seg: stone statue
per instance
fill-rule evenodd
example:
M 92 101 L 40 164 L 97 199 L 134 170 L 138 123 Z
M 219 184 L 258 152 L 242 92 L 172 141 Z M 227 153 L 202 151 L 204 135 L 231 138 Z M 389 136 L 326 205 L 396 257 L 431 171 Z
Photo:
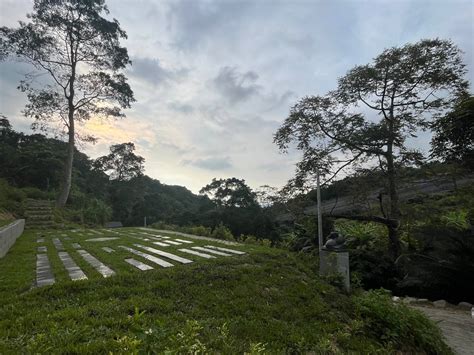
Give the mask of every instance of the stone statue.
M 346 246 L 345 243 L 345 239 L 342 235 L 337 232 L 331 232 L 327 238 L 327 240 L 324 246 L 325 249 L 330 250 L 344 250 Z

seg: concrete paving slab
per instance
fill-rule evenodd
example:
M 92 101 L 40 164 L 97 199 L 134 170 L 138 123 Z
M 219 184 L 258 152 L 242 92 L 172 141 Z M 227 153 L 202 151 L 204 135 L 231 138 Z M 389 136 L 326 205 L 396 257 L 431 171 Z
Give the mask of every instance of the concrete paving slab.
M 179 242 L 185 243 L 188 244 L 193 244 L 193 242 L 188 240 L 178 239 L 173 239 Z
M 208 248 L 218 250 L 235 254 L 242 255 L 247 254 L 244 252 L 227 248 L 222 247 L 218 247 L 210 245 L 207 245 L 204 247 Z
M 40 287 L 54 284 L 55 280 L 47 254 L 37 254 L 36 273 L 36 283 L 37 287 Z
M 72 247 L 75 249 L 81 249 L 82 248 L 80 244 L 76 243 L 72 243 Z
M 174 266 L 174 265 L 166 261 L 151 255 L 145 253 L 135 249 L 124 246 L 119 247 L 130 252 L 134 254 L 142 257 L 154 263 L 163 267 L 170 267 Z
M 151 270 L 154 269 L 153 267 L 139 261 L 132 258 L 127 258 L 129 259 L 125 259 L 126 262 L 134 266 L 140 270 L 143 271 Z
M 53 238 L 53 240 L 52 240 L 54 245 L 58 251 L 60 251 L 64 250 L 64 248 L 62 242 L 57 238 Z
M 102 247 L 102 250 L 106 251 L 104 252 L 111 253 L 115 251 L 115 250 L 109 247 Z
M 85 241 L 94 242 L 98 242 L 114 240 L 121 239 L 118 237 L 102 237 L 98 238 L 88 239 Z
M 232 254 L 221 252 L 223 251 L 212 250 L 214 249 L 209 249 L 202 247 L 193 247 L 191 248 L 200 251 L 221 256 L 232 256 Z
M 43 253 L 47 252 L 47 247 L 45 246 L 39 246 L 37 249 L 37 251 Z
M 87 279 L 87 277 L 84 272 L 80 269 L 71 257 L 67 252 L 59 252 L 58 254 L 71 279 L 72 281 Z
M 164 247 L 168 247 L 170 245 L 163 242 L 155 241 L 157 242 L 152 242 L 153 244 Z
M 165 257 L 172 260 L 177 261 L 184 264 L 192 263 L 193 261 L 170 253 L 153 248 L 145 246 L 138 244 L 134 244 L 135 246 L 143 249 L 149 252 Z
M 207 259 L 214 258 L 216 257 L 208 254 L 207 254 L 199 252 L 198 251 L 184 248 L 182 249 L 178 249 L 179 251 L 194 255 L 202 257 Z
M 78 250 L 77 252 L 83 257 L 85 261 L 89 263 L 92 266 L 105 278 L 105 277 L 109 277 L 115 274 L 115 271 L 114 271 L 96 258 L 84 250 Z

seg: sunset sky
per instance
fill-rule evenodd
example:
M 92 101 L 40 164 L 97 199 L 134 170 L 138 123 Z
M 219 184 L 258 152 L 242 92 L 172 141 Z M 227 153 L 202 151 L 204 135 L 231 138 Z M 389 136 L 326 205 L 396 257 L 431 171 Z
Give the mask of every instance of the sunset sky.
M 464 52 L 470 82 L 474 80 L 474 4 L 472 0 L 415 1 L 269 1 L 221 1 L 108 0 L 110 15 L 118 19 L 129 38 L 123 44 L 128 48 L 133 64 L 126 72 L 137 100 L 124 119 L 116 122 L 90 121 L 82 128 L 100 138 L 96 145 L 84 145 L 79 148 L 94 158 L 107 153 L 109 145 L 131 141 L 136 144 L 138 153 L 146 158 L 146 174 L 167 184 L 182 185 L 196 192 L 214 177 L 243 177 L 252 188 L 265 184 L 280 187 L 292 176 L 298 156 L 295 152 L 288 155 L 280 154 L 272 141 L 272 137 L 297 99 L 306 95 L 323 94 L 336 87 L 337 79 L 354 65 L 367 63 L 385 48 L 434 37 L 453 40 Z M 29 69 L 25 65 L 4 61 L 0 66 L 0 112 L 10 120 L 16 130 L 28 132 L 31 121 L 20 114 L 26 102 L 25 95 L 16 89 L 21 78 Z M 0 19 L 2 26 L 14 26 L 32 10 L 32 2 L 27 0 L 1 0 Z M 423 133 L 415 144 L 426 150 L 430 137 Z

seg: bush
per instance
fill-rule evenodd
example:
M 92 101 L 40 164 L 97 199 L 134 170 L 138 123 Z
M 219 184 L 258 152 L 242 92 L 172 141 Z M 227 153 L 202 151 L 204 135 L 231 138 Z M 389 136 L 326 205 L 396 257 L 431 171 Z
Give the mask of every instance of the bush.
M 211 228 L 202 226 L 194 226 L 192 227 L 187 227 L 183 228 L 185 231 L 185 233 L 193 234 L 195 235 L 209 237 L 211 236 L 211 232 L 212 232 Z
M 451 354 L 452 352 L 443 341 L 441 332 L 435 324 L 424 316 L 421 312 L 410 308 L 403 304 L 394 304 L 391 299 L 387 291 L 381 289 L 362 293 L 361 295 L 355 297 L 356 311 L 360 317 L 364 320 L 364 328 L 375 337 L 379 338 L 382 343 L 388 347 L 401 350 L 409 348 L 419 350 L 420 353 L 439 354 Z
M 221 223 L 216 227 L 215 227 L 211 234 L 212 239 L 213 238 L 225 240 L 233 240 L 235 239 L 230 230 L 225 226 Z
M 51 195 L 46 192 L 34 187 L 25 187 L 20 190 L 29 198 L 36 199 L 42 199 L 44 200 L 49 199 L 50 196 Z

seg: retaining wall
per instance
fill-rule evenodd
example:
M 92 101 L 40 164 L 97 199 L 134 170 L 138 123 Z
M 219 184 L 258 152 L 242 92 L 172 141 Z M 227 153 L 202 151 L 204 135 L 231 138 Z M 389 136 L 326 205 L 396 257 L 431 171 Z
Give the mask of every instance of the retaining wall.
M 6 226 L 0 228 L 0 258 L 4 257 L 12 246 L 13 246 L 16 240 L 23 232 L 25 224 L 25 219 L 20 219 Z

